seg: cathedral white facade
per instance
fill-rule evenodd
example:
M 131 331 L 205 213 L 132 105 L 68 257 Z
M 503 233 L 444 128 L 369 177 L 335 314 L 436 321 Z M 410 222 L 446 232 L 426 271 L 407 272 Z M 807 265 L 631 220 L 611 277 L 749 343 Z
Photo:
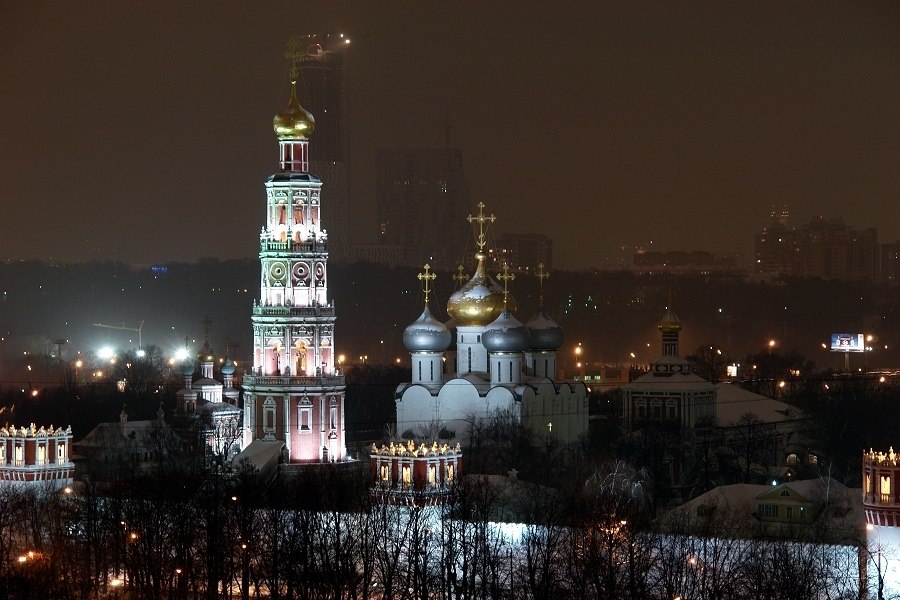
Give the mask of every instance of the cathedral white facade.
M 484 216 L 483 204 L 479 204 L 479 214 L 468 218 L 479 226 L 475 274 L 451 295 L 446 307 L 451 319 L 447 324 L 437 321 L 429 311 L 430 282 L 434 277 L 427 266 L 419 278 L 425 285 L 425 307 L 420 317 L 404 330 L 404 344 L 411 354 L 412 381 L 400 385 L 395 394 L 397 411 L 396 435 L 406 438 L 467 442 L 473 420 L 490 418 L 499 413 L 510 414 L 521 422 L 540 440 L 551 438 L 569 444 L 588 432 L 588 391 L 583 381 L 558 381 L 557 376 L 557 352 L 563 341 L 562 328 L 544 313 L 543 305 L 525 325 L 514 316 L 515 303 L 509 292 L 509 283 L 516 278 L 507 269 L 496 277 L 505 283 L 502 287 L 486 272 L 485 225 L 494 221 L 494 216 Z M 448 351 L 455 335 L 455 369 L 445 373 L 445 365 L 453 365 L 453 353 Z M 541 268 L 538 273 L 542 283 L 546 275 Z
M 342 461 L 346 458 L 344 412 L 345 378 L 335 370 L 334 334 L 335 308 L 329 297 L 327 269 L 327 235 L 321 219 L 322 182 L 309 171 L 309 139 L 315 127 L 314 117 L 300 106 L 297 96 L 296 68 L 292 72 L 291 97 L 287 108 L 275 116 L 273 125 L 278 141 L 278 170 L 265 181 L 266 202 L 265 223 L 260 234 L 260 252 L 261 272 L 259 301 L 254 303 L 251 319 L 254 351 L 252 371 L 243 377 L 244 399 L 244 447 L 256 440 L 284 443 L 283 458 L 292 463 Z

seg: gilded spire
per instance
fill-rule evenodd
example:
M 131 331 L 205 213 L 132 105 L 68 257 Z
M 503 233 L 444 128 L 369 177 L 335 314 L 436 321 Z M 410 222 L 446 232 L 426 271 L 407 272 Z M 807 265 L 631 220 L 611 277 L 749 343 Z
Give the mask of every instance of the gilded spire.
M 418 273 L 417 278 L 424 283 L 425 307 L 428 308 L 429 296 L 431 291 L 430 282 L 436 280 L 436 274 L 429 271 L 431 268 L 429 264 L 425 264 L 423 268 L 425 273 Z
M 509 282 L 515 280 L 515 273 L 510 273 L 508 264 L 505 260 L 502 266 L 502 273 L 497 275 L 497 279 L 503 282 L 503 294 L 504 310 L 508 309 L 507 308 L 509 292 L 508 287 Z
M 549 278 L 550 275 L 549 272 L 544 271 L 544 265 L 541 261 L 538 266 L 535 274 L 538 278 L 539 282 L 539 308 L 543 309 L 544 305 L 543 287 L 543 283 L 545 279 Z
M 274 117 L 273 124 L 274 130 L 280 139 L 289 138 L 295 138 L 308 139 L 315 127 L 315 119 L 300 104 L 297 97 L 297 85 L 299 78 L 299 63 L 304 54 L 301 50 L 299 40 L 295 37 L 288 42 L 284 56 L 290 63 L 291 96 L 287 107 Z
M 483 250 L 486 243 L 485 237 L 486 229 L 485 224 L 494 222 L 496 218 L 492 213 L 489 217 L 484 215 L 484 208 L 485 206 L 483 202 L 479 202 L 478 207 L 479 211 L 477 216 L 473 216 L 470 214 L 467 218 L 469 223 L 477 222 L 479 227 L 479 232 L 477 242 L 479 250 L 479 254 L 482 254 L 483 259 Z

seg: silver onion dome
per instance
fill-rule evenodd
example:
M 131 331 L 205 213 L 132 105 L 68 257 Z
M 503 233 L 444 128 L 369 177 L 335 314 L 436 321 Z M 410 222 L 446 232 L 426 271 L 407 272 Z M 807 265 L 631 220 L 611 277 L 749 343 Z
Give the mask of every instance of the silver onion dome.
M 529 337 L 529 347 L 534 350 L 556 350 L 563 344 L 563 332 L 561 327 L 547 315 L 545 311 L 541 308 L 526 324 Z
M 508 311 L 504 310 L 494 321 L 487 326 L 482 336 L 482 343 L 489 352 L 505 352 L 509 353 L 520 352 L 524 350 L 528 341 L 528 334 L 525 326 Z
M 444 324 L 434 319 L 428 308 L 425 308 L 419 318 L 405 329 L 403 335 L 403 343 L 410 352 L 441 352 L 447 349 L 451 341 L 451 333 Z

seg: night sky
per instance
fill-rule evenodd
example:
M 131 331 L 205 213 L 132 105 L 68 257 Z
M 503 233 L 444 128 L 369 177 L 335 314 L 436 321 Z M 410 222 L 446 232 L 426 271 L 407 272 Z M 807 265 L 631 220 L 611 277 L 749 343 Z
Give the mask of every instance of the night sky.
M 452 145 L 461 149 L 473 200 L 486 202 L 501 231 L 546 233 L 553 239 L 556 268 L 578 268 L 602 263 L 620 244 L 653 243 L 653 248 L 752 253 L 752 235 L 767 222 L 772 203 L 788 205 L 794 225 L 816 216 L 841 217 L 857 228 L 878 227 L 880 242 L 900 241 L 900 32 L 900 3 L 579 2 L 566 4 L 503 2 L 115 2 L 10 2 L 0 20 L 0 202 L 0 259 L 117 260 L 135 264 L 255 256 L 264 213 L 263 181 L 276 167 L 276 143 L 270 119 L 289 99 L 284 47 L 290 36 L 323 31 L 345 32 L 350 38 L 352 234 L 356 242 L 374 242 L 374 151 L 380 148 L 443 147 L 448 122 Z

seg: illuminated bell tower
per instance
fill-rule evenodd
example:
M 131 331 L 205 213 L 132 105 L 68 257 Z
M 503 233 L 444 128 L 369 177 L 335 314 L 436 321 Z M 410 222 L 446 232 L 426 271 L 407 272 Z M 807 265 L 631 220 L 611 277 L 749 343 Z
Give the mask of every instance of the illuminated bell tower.
M 260 234 L 260 300 L 254 303 L 252 317 L 254 351 L 252 373 L 243 378 L 245 393 L 245 446 L 253 440 L 283 441 L 290 462 L 329 462 L 345 460 L 344 377 L 335 370 L 334 333 L 335 309 L 328 296 L 326 233 L 320 219 L 321 180 L 309 173 L 309 139 L 315 127 L 315 120 L 300 104 L 297 97 L 297 62 L 302 54 L 292 41 L 285 56 L 292 61 L 290 102 L 287 107 L 275 116 L 273 123 L 279 146 L 279 171 L 266 179 L 266 222 Z

